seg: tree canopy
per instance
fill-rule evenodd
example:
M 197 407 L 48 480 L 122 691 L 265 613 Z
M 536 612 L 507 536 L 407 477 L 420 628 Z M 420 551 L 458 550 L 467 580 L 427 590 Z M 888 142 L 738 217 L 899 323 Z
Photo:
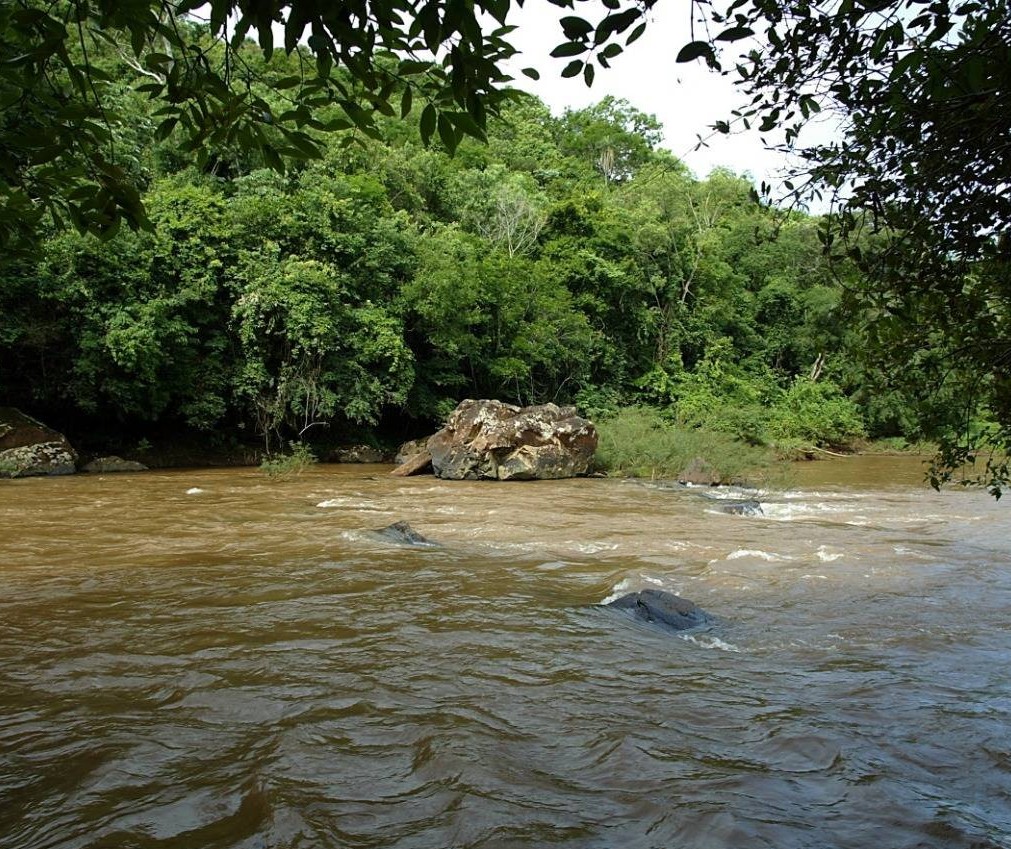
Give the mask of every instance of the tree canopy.
M 515 54 L 508 21 L 513 0 L 426 0 L 364 0 L 332 4 L 181 0 L 62 0 L 56 3 L 13 0 L 0 9 L 0 110 L 3 115 L 0 226 L 8 236 L 43 210 L 98 233 L 115 226 L 121 216 L 134 225 L 144 222 L 135 183 L 115 144 L 122 122 L 121 91 L 90 58 L 100 42 L 112 45 L 138 76 L 134 89 L 157 102 L 157 134 L 184 129 L 190 151 L 205 158 L 213 145 L 234 144 L 259 150 L 277 168 L 285 157 L 314 157 L 321 151 L 314 131 L 352 129 L 376 137 L 376 113 L 416 119 L 424 141 L 437 137 L 452 152 L 464 135 L 484 138 L 488 118 L 515 94 L 502 65 Z M 845 192 L 850 205 L 873 211 L 893 226 L 889 210 L 915 207 L 959 253 L 979 252 L 1009 220 L 1007 157 L 997 140 L 1008 130 L 1008 3 L 997 0 L 953 4 L 947 0 L 843 0 L 825 5 L 803 0 L 733 0 L 725 7 L 697 0 L 691 6 L 694 39 L 679 49 L 677 61 L 704 60 L 715 68 L 732 67 L 751 103 L 736 114 L 742 125 L 756 124 L 763 132 L 784 127 L 788 144 L 796 141 L 800 125 L 823 109 L 840 114 L 845 133 L 838 142 L 803 150 L 817 185 Z M 601 9 L 584 0 L 550 0 L 559 10 L 560 42 L 551 55 L 563 61 L 562 76 L 582 75 L 588 84 L 644 32 L 655 0 L 607 0 Z M 253 36 L 269 63 L 277 31 L 287 60 L 268 73 L 247 55 L 247 39 Z M 194 25 L 196 14 L 206 15 L 206 25 Z M 727 59 L 741 43 L 746 53 Z

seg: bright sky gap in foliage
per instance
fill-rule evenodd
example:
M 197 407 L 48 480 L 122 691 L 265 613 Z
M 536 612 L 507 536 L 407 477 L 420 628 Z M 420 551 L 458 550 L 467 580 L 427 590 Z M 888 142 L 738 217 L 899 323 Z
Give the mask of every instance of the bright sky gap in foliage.
M 535 1 L 511 8 L 510 24 L 519 27 L 509 38 L 520 52 L 506 69 L 515 79 L 516 86 L 541 98 L 557 115 L 568 108 L 581 109 L 609 96 L 626 100 L 645 113 L 655 115 L 664 127 L 664 146 L 687 164 L 700 179 L 719 166 L 751 177 L 756 185 L 763 181 L 776 188 L 790 164 L 787 155 L 766 145 L 757 131 L 737 130 L 728 136 L 712 132 L 712 125 L 718 120 L 726 120 L 742 100 L 731 79 L 711 71 L 700 61 L 686 64 L 674 62 L 679 48 L 690 39 L 690 5 L 677 3 L 657 3 L 648 15 L 649 24 L 643 36 L 596 77 L 593 87 L 587 87 L 581 77 L 565 79 L 560 75 L 566 61 L 550 57 L 550 52 L 564 38 L 558 20 L 567 11 L 548 3 Z M 593 20 L 604 16 L 607 11 L 603 4 L 579 10 Z M 536 82 L 521 74 L 521 68 L 533 66 L 541 72 Z M 283 42 L 284 26 L 277 23 L 274 28 L 278 43 Z M 828 130 L 816 126 L 813 133 L 823 136 Z M 204 8 L 195 15 L 205 19 L 210 14 Z M 745 50 L 744 43 L 730 46 L 729 50 Z

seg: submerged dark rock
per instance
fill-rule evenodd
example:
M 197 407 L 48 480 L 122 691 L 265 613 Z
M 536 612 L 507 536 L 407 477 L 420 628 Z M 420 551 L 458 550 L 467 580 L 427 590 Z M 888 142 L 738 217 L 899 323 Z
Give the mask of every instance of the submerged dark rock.
M 676 631 L 686 630 L 706 625 L 712 621 L 708 614 L 688 600 L 667 592 L 651 589 L 645 589 L 638 592 L 627 594 L 603 606 L 628 611 L 636 618 Z
M 751 516 L 762 516 L 764 513 L 760 502 L 756 500 L 750 499 L 749 500 L 733 501 L 727 501 L 718 505 L 717 509 L 724 513 L 732 515 Z
M 439 545 L 417 532 L 405 521 L 399 521 L 381 529 L 375 530 L 374 534 L 386 541 L 393 542 L 402 545 L 406 545 L 426 547 L 433 547 Z

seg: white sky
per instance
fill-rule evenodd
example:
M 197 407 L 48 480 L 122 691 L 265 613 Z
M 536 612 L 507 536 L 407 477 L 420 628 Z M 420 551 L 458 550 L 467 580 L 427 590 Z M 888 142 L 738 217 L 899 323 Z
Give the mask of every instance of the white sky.
M 519 28 L 507 38 L 522 52 L 509 70 L 516 78 L 515 85 L 540 97 L 557 114 L 567 107 L 583 108 L 609 95 L 625 99 L 641 111 L 657 116 L 664 128 L 665 147 L 688 164 L 698 177 L 705 177 L 715 166 L 725 166 L 736 172 L 749 174 L 757 183 L 762 180 L 776 185 L 785 162 L 782 155 L 765 149 L 757 131 L 712 136 L 704 149 L 696 149 L 698 136 L 709 137 L 714 121 L 731 119 L 730 110 L 743 102 L 730 77 L 723 77 L 707 69 L 701 61 L 679 64 L 674 61 L 679 49 L 690 40 L 690 4 L 669 0 L 655 5 L 645 34 L 611 62 L 611 69 L 598 68 L 592 89 L 586 87 L 581 75 L 567 80 L 559 75 L 570 59 L 552 59 L 549 52 L 564 39 L 557 18 L 573 11 L 560 9 L 541 0 L 528 0 L 523 9 L 516 9 L 508 21 Z M 581 3 L 575 13 L 596 23 L 600 18 L 591 14 L 588 3 Z M 540 81 L 534 81 L 519 73 L 521 68 L 533 66 L 540 72 Z

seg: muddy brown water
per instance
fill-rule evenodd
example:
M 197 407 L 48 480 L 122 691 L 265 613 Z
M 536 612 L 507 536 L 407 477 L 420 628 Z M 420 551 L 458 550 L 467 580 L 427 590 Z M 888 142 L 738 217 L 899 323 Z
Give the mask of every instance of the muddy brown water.
M 613 479 L 490 485 L 388 478 L 387 467 L 320 467 L 292 480 L 271 483 L 255 470 L 207 470 L 1 482 L 0 502 L 0 844 L 3 849 L 279 847 L 630 847 L 706 849 L 713 847 L 1011 847 L 1011 507 L 977 492 L 927 490 L 915 460 L 865 458 L 807 464 L 785 491 L 699 493 Z M 593 606 L 626 590 L 660 587 L 693 599 L 719 620 L 710 629 L 677 637 Z M 442 547 L 402 549 L 368 533 L 402 518 Z M 725 515 L 705 495 L 760 499 L 764 516 Z

